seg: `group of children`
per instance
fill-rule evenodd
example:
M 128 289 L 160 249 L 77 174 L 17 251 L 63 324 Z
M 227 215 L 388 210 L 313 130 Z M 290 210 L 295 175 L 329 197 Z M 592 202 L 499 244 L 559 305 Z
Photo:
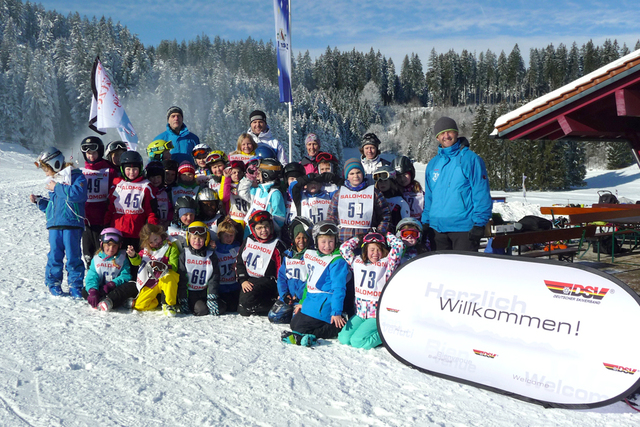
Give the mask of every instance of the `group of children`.
M 218 315 L 237 311 L 241 316 L 264 315 L 276 323 L 290 323 L 291 329 L 283 334 L 282 341 L 311 346 L 317 338 L 338 338 L 341 343 L 368 349 L 381 344 L 375 321 L 377 302 L 385 284 L 398 265 L 428 250 L 420 222 L 422 189 L 416 181 L 412 161 L 402 156 L 392 162 L 382 162 L 372 171 L 366 171 L 363 161 L 370 166 L 379 157 L 377 136 L 368 133 L 363 140 L 362 159 L 348 159 L 340 175 L 337 159 L 329 153 L 318 152 L 301 163 L 290 163 L 283 168 L 271 146 L 255 143 L 248 134 L 240 135 L 236 150 L 228 155 L 199 143 L 192 152 L 194 163 L 171 161 L 171 142 L 156 140 L 146 148 L 150 160 L 145 167 L 141 155 L 115 140 L 105 148 L 99 137 L 87 137 L 80 143 L 86 166 L 80 171 L 64 161 L 63 153 L 52 147 L 42 152 L 36 164 L 46 172 L 48 197 L 31 195 L 31 201 L 46 213 L 50 245 L 45 282 L 53 295 L 62 295 L 62 263 L 66 254 L 70 296 L 86 299 L 90 306 L 105 312 L 121 306 L 147 311 L 161 307 L 164 314 Z M 312 134 L 307 139 L 319 148 L 319 139 Z

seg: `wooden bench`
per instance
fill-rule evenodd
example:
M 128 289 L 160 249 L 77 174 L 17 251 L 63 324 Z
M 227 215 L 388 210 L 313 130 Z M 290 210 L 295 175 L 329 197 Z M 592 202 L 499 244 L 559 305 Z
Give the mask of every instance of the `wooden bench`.
M 587 238 L 595 236 L 596 226 L 562 228 L 540 231 L 516 233 L 498 235 L 493 238 L 492 247 L 497 249 L 518 246 L 518 255 L 530 257 L 558 256 L 558 260 L 572 262 L 575 255 L 581 251 L 582 242 Z M 579 239 L 578 246 L 561 249 L 551 249 L 551 245 L 559 241 L 569 241 L 569 240 Z M 521 245 L 544 244 L 548 250 L 538 250 L 521 253 Z
M 604 232 L 596 232 L 593 237 L 588 237 L 586 240 L 588 244 L 585 251 L 589 249 L 592 245 L 596 250 L 598 263 L 600 259 L 602 248 L 606 249 L 606 254 L 611 254 L 612 262 L 615 262 L 615 252 L 614 245 L 616 245 L 616 237 L 622 236 L 622 239 L 618 241 L 621 247 L 627 242 L 627 237 L 629 237 L 628 241 L 630 245 L 629 250 L 631 251 L 637 248 L 639 244 L 638 239 L 640 236 L 640 229 L 630 228 L 632 229 L 621 229 Z M 606 237 L 611 237 L 611 248 L 605 248 L 602 245 L 602 240 Z

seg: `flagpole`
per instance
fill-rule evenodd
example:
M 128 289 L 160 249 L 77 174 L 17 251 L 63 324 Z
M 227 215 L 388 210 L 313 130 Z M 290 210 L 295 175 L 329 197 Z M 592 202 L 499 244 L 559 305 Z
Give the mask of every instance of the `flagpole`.
M 289 107 L 288 111 L 289 115 L 289 163 L 293 162 L 292 161 L 292 102 L 289 102 Z M 292 40 L 291 31 L 291 0 L 289 3 L 289 26 L 290 40 Z M 289 51 L 290 57 L 293 55 L 292 50 L 292 44 L 291 42 Z M 292 80 L 293 75 L 291 72 L 290 80 Z M 291 91 L 293 86 L 292 81 L 291 82 Z

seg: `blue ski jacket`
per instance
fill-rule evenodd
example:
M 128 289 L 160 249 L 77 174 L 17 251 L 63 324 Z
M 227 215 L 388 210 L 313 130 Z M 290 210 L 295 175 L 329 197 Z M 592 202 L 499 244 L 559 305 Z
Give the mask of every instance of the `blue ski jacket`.
M 277 285 L 280 298 L 283 299 L 286 294 L 290 294 L 292 297 L 296 297 L 298 300 L 303 299 L 306 282 L 296 277 L 291 277 L 287 269 L 287 259 L 291 259 L 302 260 L 305 251 L 299 252 L 294 254 L 292 250 L 290 249 L 285 252 L 285 256 L 278 272 Z
M 154 140 L 158 140 L 171 141 L 174 147 L 171 151 L 172 159 L 179 163 L 186 160 L 193 164 L 194 164 L 192 153 L 195 146 L 200 143 L 198 136 L 192 133 L 188 129 L 184 123 L 178 135 L 171 130 L 168 122 L 166 126 L 166 131 L 156 136 Z
M 446 148 L 439 147 L 437 155 L 428 163 L 425 173 L 425 195 L 424 208 L 421 220 L 423 224 L 428 224 L 439 233 L 469 231 L 474 226 L 485 226 L 491 217 L 492 211 L 492 202 L 486 168 L 483 160 L 475 153 L 469 149 L 469 144 L 466 138 L 462 137 L 453 145 Z
M 321 292 L 315 293 L 308 293 L 305 286 L 304 296 L 301 301 L 302 307 L 302 313 L 322 321 L 329 323 L 331 322 L 331 317 L 341 315 L 343 311 L 344 299 L 346 295 L 346 285 L 352 275 L 349 266 L 342 256 L 338 256 L 332 260 L 330 264 L 326 267 L 315 286 Z M 318 251 L 310 250 L 306 250 L 315 252 L 319 257 L 327 256 Z M 338 247 L 332 254 L 340 254 Z
M 55 184 L 54 191 L 49 192 L 49 197 L 39 199 L 37 203 L 39 209 L 46 213 L 47 228 L 77 228 L 84 229 L 85 211 L 85 204 L 87 200 L 87 182 L 81 170 L 74 168 L 71 172 L 71 184 L 67 185 L 59 183 Z
M 87 292 L 91 289 L 97 289 L 106 283 L 105 278 L 96 272 L 95 261 L 95 257 L 94 257 L 86 274 L 85 279 L 85 288 Z M 134 279 L 131 274 L 131 265 L 128 257 L 124 257 L 124 263 L 118 276 L 113 281 L 117 287 Z M 120 250 L 115 256 L 109 257 L 101 250 L 96 256 L 101 260 L 110 261 L 115 261 L 121 254 L 124 250 Z

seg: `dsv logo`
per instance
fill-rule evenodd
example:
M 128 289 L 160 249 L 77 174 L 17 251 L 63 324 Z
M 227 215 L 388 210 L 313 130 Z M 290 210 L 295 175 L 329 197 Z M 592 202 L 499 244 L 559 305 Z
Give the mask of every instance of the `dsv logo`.
M 600 288 L 592 286 L 584 286 L 577 284 L 566 283 L 553 281 L 545 280 L 545 284 L 550 291 L 555 294 L 559 294 L 567 296 L 580 297 L 597 300 L 602 300 L 604 297 L 610 290 L 609 288 Z

